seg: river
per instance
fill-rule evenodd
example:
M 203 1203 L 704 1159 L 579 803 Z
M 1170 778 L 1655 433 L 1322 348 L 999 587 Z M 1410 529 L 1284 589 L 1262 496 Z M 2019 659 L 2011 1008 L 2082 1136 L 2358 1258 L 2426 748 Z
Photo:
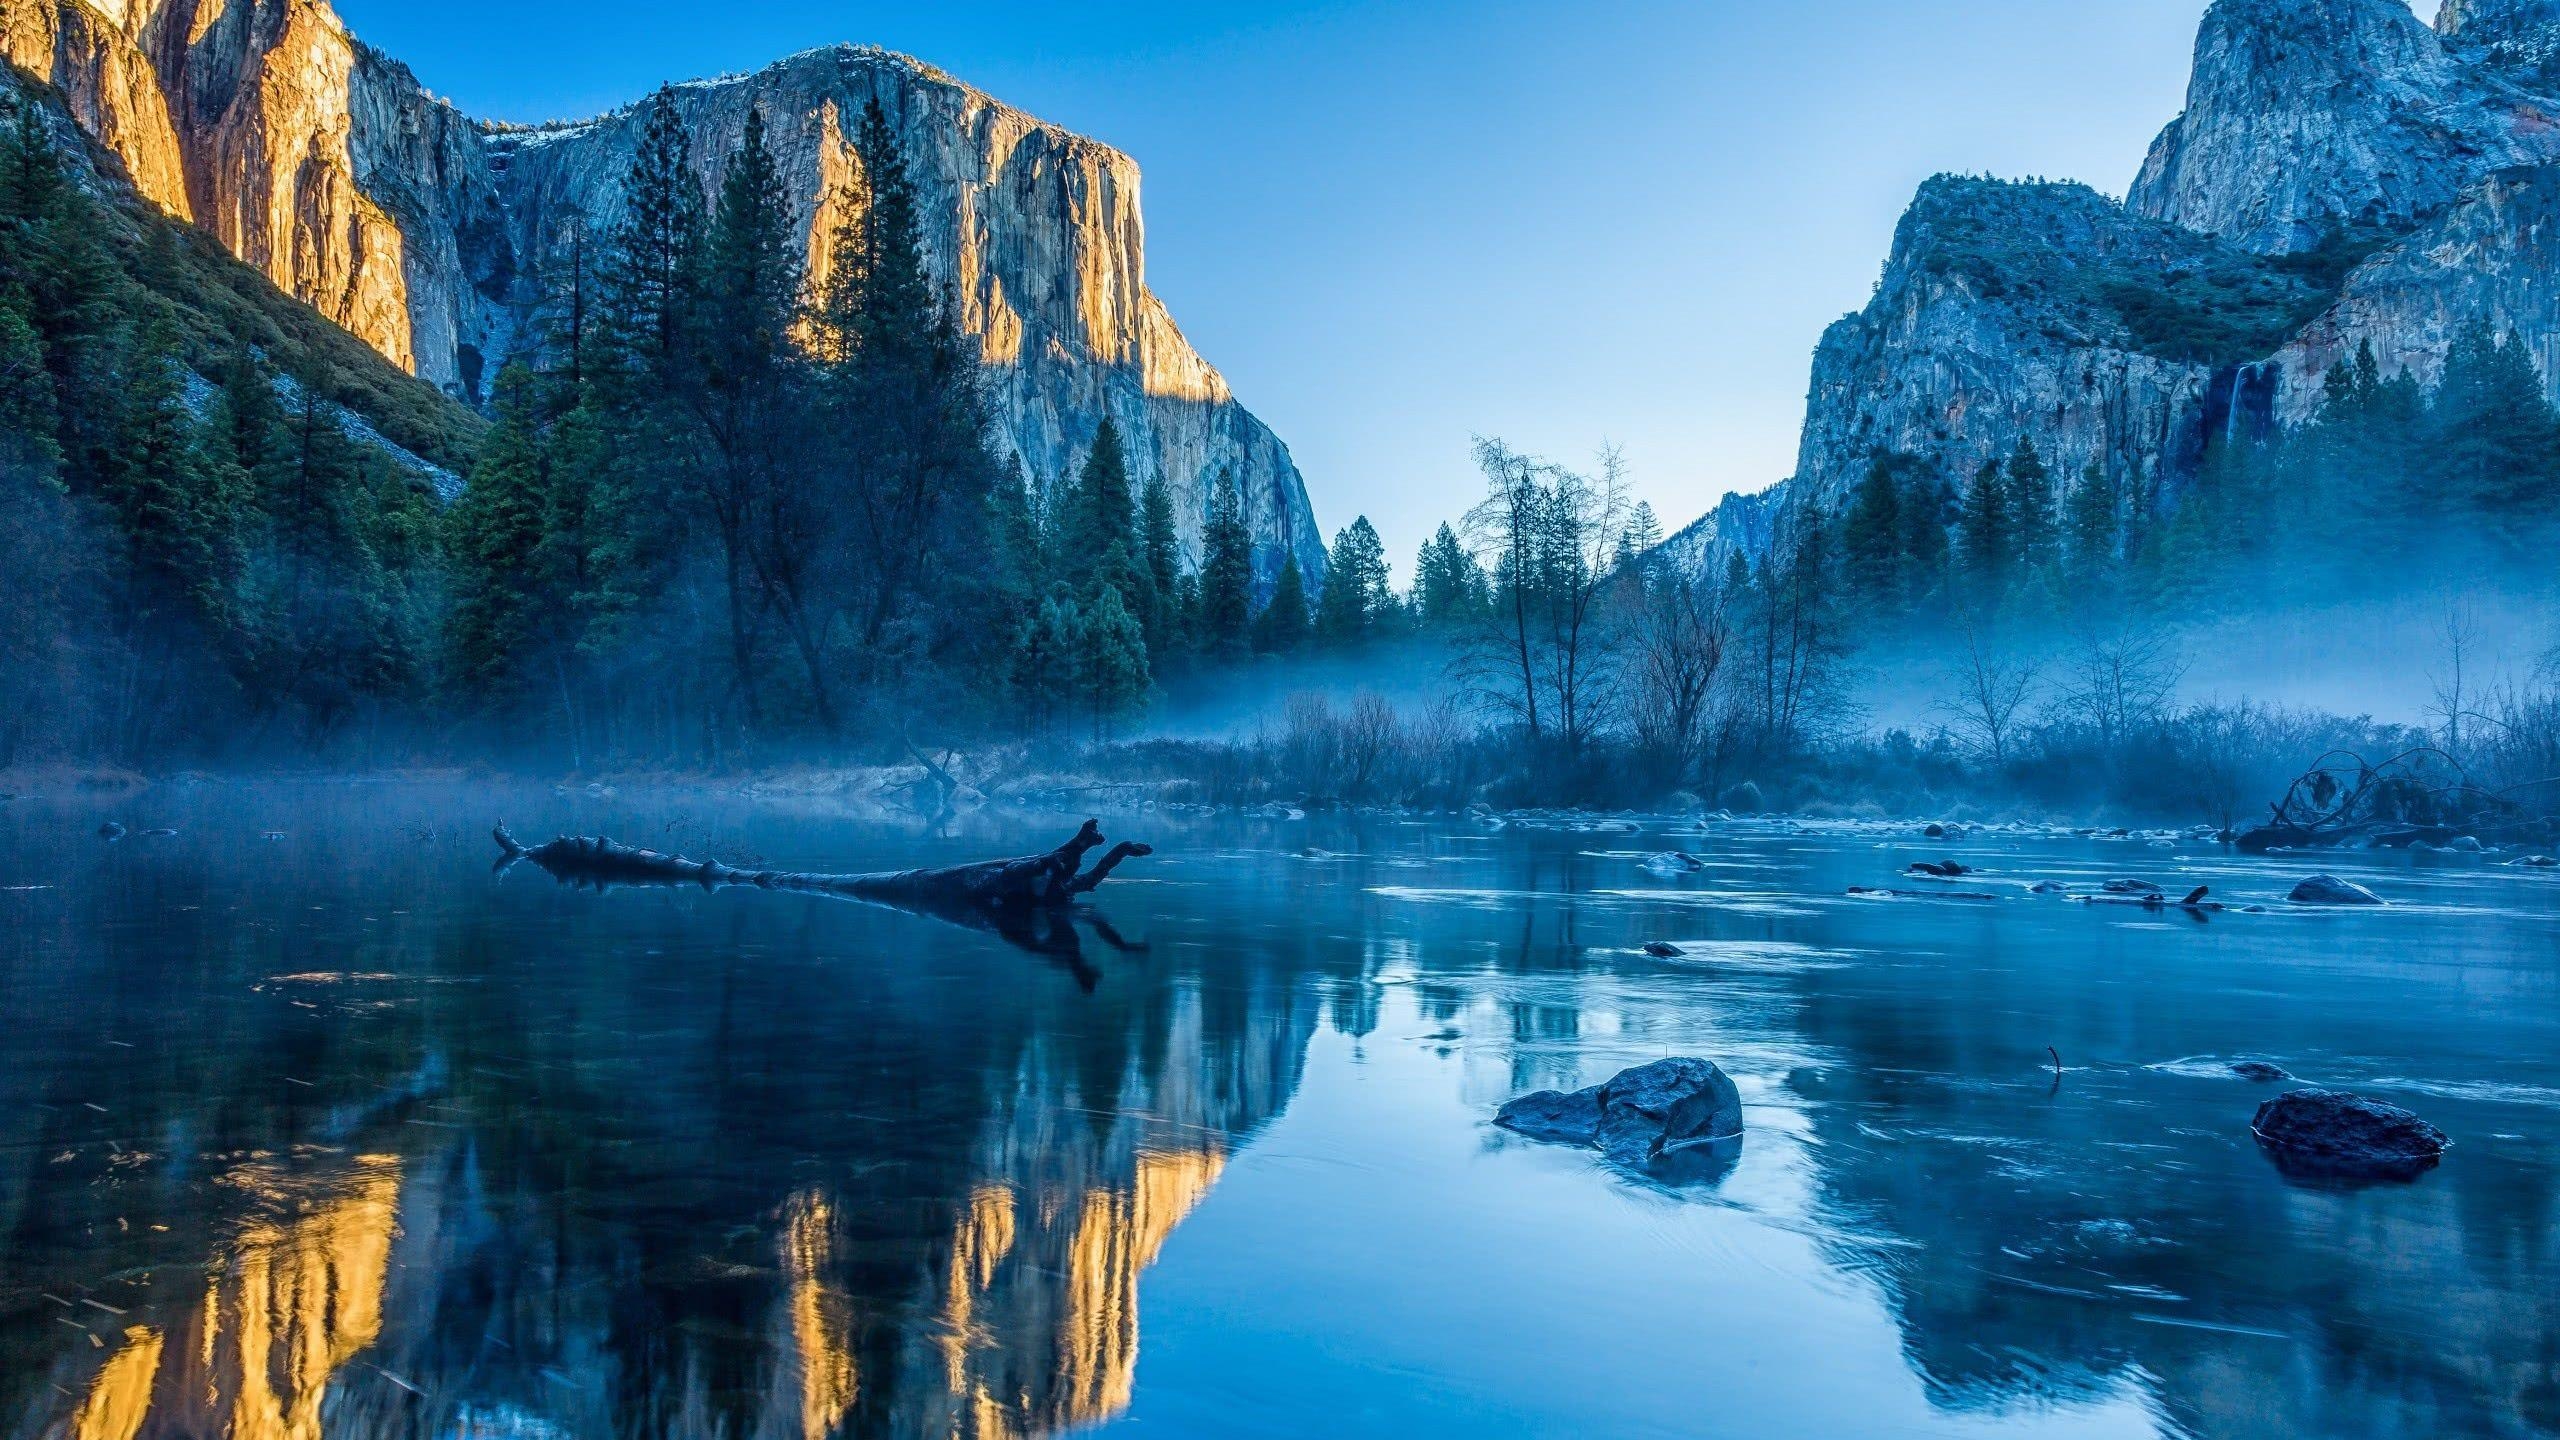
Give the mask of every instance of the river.
M 943 831 L 719 799 L 352 784 L 204 785 L 0 805 L 0 1437 L 1031 1436 L 1096 1426 L 1142 1436 L 2515 1436 L 2560 1430 L 2560 878 L 2451 855 L 2332 863 L 2396 902 L 2381 911 L 2299 913 L 2280 903 L 2303 859 L 2240 859 L 2206 843 L 1729 824 L 1586 830 L 1394 819 L 1105 818 L 1159 853 L 1124 867 L 1070 930 L 1029 945 L 928 917 L 802 894 L 565 888 L 528 866 L 493 874 L 495 819 L 530 838 L 571 829 L 738 863 L 853 871 L 1048 849 L 1075 818 L 976 814 Z M 1501 1101 L 1675 1054 L 1713 1058 L 1738 1082 L 1749 1128 L 1738 1162 L 1667 1185 L 1490 1126 Z M 2244 1057 L 2413 1108 L 2455 1137 L 2443 1165 L 2412 1183 L 2353 1189 L 2288 1181 L 2253 1144 Z M 2157 915 L 2028 894 L 2132 873 L 2268 911 Z M 1997 900 L 1851 898 L 1917 859 L 1953 857 Z M 1665 880 L 1640 862 L 1676 846 L 1706 868 Z

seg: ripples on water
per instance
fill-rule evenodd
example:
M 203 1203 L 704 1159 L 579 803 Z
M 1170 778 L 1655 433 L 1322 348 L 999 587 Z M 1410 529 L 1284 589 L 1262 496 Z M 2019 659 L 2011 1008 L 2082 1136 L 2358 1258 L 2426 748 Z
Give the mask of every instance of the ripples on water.
M 99 806 L 23 801 L 0 811 L 0 1436 L 1028 1436 L 1106 1422 L 1161 1435 L 2517 1435 L 2560 1425 L 2560 891 L 2541 873 L 2387 860 L 2355 874 L 2405 905 L 2383 913 L 2162 916 L 2026 896 L 2026 882 L 2134 873 L 2274 902 L 2305 867 L 2096 841 L 1921 842 L 1731 829 L 1619 837 L 1351 822 L 1120 821 L 1161 848 L 1096 897 L 1104 920 L 1025 952 L 995 935 L 830 899 L 731 891 L 570 892 L 529 871 L 492 878 L 491 818 L 793 868 L 864 869 L 1048 848 L 1070 823 L 980 816 L 952 835 L 712 804 L 333 787 L 213 788 L 151 794 L 115 813 L 180 835 L 98 842 Z M 1660 1189 L 1486 1126 L 1502 1098 L 1689 1052 L 1722 1062 L 1750 1107 L 1741 1165 L 1707 1185 Z M 2443 1167 L 2412 1185 L 2356 1190 L 2289 1186 L 2249 1143 L 2243 1057 L 2411 1104 L 2457 1138 Z M 1950 852 L 1985 867 L 1999 903 L 1851 903 L 1845 890 Z M 1639 868 L 1649 842 L 1691 849 L 1709 868 L 1673 882 Z

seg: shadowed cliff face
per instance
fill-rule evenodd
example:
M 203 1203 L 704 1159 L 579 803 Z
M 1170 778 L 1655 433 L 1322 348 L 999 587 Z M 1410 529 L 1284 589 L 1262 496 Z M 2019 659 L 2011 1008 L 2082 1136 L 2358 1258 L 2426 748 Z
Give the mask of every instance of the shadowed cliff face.
M 2560 310 L 2542 293 L 2553 262 L 2550 196 L 2560 157 L 2560 0 L 2456 0 L 2432 31 L 2400 0 L 2216 0 L 2201 27 L 2186 112 L 2162 132 L 2122 206 L 2082 186 L 1939 179 L 1924 186 L 1904 221 L 1872 302 L 1830 329 L 1816 354 L 1795 480 L 1770 495 L 1728 504 L 1680 538 L 1681 554 L 1710 562 L 1727 545 L 1754 550 L 1768 514 L 1793 494 L 1836 505 L 1881 449 L 1921 458 L 1957 487 L 1983 462 L 2031 438 L 2062 486 L 2094 462 L 2131 493 L 2174 496 L 2213 438 L 2313 417 L 2329 370 L 2370 343 L 2384 372 L 2434 381 L 2456 336 L 2481 322 L 2522 337 L 2560 400 Z
M 476 403 L 512 353 L 540 291 L 538 273 L 572 225 L 601 235 L 615 224 L 640 122 L 634 109 L 563 129 L 492 133 L 425 92 L 404 66 L 361 45 L 318 0 L 0 0 L 0 53 L 62 89 L 81 124 L 123 162 L 137 191 L 171 215 L 194 220 L 237 255 L 405 368 Z M 861 185 L 848 139 L 869 99 L 889 112 L 927 202 L 929 260 L 986 355 L 1001 439 L 1034 484 L 1073 475 L 1106 413 L 1122 425 L 1140 481 L 1159 474 L 1171 485 L 1186 540 L 1195 541 L 1217 475 L 1235 473 L 1266 580 L 1292 555 L 1311 576 L 1322 572 L 1323 544 L 1287 447 L 1240 404 L 1146 286 L 1138 169 L 1126 155 L 1031 118 L 908 58 L 847 46 L 795 56 L 755 75 L 679 87 L 707 194 L 754 108 L 771 126 L 813 257 L 821 257 L 838 205 Z
M 2339 222 L 2400 227 L 2441 209 L 2472 184 L 2498 170 L 2560 158 L 2560 110 L 2453 54 L 2400 0 L 2221 0 L 2207 15 L 2200 35 L 2186 113 L 2162 133 L 2128 198 L 2135 211 L 2273 253 L 2310 248 Z

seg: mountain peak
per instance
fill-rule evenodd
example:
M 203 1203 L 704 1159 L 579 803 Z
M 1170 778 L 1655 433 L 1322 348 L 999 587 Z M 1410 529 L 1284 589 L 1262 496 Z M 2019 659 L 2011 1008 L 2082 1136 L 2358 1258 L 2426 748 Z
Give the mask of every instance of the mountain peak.
M 2135 210 L 2274 254 L 2315 247 L 2342 224 L 2401 230 L 2451 203 L 2460 192 L 2496 170 L 2560 158 L 2560 128 L 2547 105 L 2465 56 L 2422 22 L 2403 0 L 2216 0 L 2200 30 L 2186 112 L 2161 134 L 2128 198 Z M 2560 0 L 2463 0 L 2443 22 L 2456 37 L 2487 33 L 2537 12 L 2560 9 Z

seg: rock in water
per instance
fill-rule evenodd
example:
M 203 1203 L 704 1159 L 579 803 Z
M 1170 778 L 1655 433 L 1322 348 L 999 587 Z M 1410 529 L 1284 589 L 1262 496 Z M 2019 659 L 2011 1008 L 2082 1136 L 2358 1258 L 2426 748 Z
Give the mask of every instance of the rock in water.
M 1640 1169 L 1672 1145 L 1739 1135 L 1743 1129 L 1740 1097 L 1731 1080 L 1713 1063 L 1698 1059 L 1670 1059 L 1623 1072 L 1600 1087 L 1597 1143 L 1615 1163 Z
M 1542 1091 L 1524 1095 L 1504 1104 L 1497 1113 L 1496 1124 L 1534 1139 L 1586 1146 L 1595 1142 L 1600 1121 L 1600 1086 L 1593 1086 L 1576 1092 Z
M 1675 877 L 1698 873 L 1706 868 L 1704 863 L 1688 853 L 1674 851 L 1655 854 L 1643 862 L 1642 868 L 1656 876 Z
M 1500 1107 L 1495 1124 L 1535 1139 L 1600 1148 L 1612 1162 L 1632 1170 L 1645 1170 L 1669 1150 L 1739 1137 L 1744 1129 L 1741 1101 L 1735 1085 L 1713 1062 L 1683 1057 L 1626 1070 L 1603 1084 L 1574 1092 L 1540 1091 L 1519 1097 Z
M 2251 1124 L 2255 1136 L 2286 1171 L 2304 1176 L 2349 1179 L 2409 1179 L 2435 1166 L 2450 1141 L 2441 1131 L 2407 1110 L 2352 1094 L 2318 1089 L 2301 1089 L 2278 1096 L 2260 1106 Z
M 2292 1078 L 2288 1072 L 2268 1062 L 2248 1060 L 2233 1063 L 2230 1067 L 2231 1072 L 2238 1077 L 2257 1083 L 2268 1083 L 2285 1081 Z
M 1643 948 L 1646 954 L 1655 958 L 1668 959 L 1679 958 L 1685 953 L 1677 946 L 1664 941 L 1648 942 Z
M 2310 876 L 2298 884 L 2288 896 L 2290 903 L 2305 905 L 2338 906 L 2379 906 L 2387 903 L 2363 886 L 2324 874 Z
M 101 824 L 97 832 L 101 838 L 112 841 L 122 838 L 126 833 L 126 828 L 121 823 L 110 820 Z
M 2165 893 L 2161 885 L 2144 879 L 2127 877 L 2110 879 L 2104 882 L 2102 888 L 2105 893 L 2119 895 L 2160 895 Z

